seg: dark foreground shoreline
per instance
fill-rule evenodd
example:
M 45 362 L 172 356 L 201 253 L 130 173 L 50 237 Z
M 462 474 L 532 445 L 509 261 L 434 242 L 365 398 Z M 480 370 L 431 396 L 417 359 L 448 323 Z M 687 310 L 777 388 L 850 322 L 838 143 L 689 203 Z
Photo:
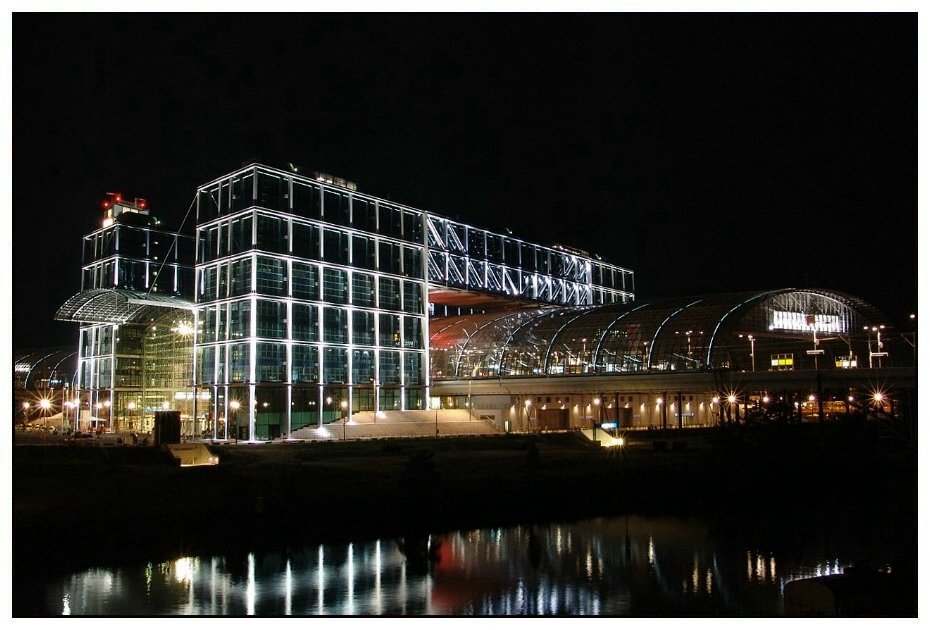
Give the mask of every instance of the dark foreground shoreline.
M 839 424 L 820 426 L 769 426 L 633 434 L 623 449 L 600 449 L 574 434 L 321 443 L 210 446 L 220 459 L 219 466 L 179 469 L 163 450 L 153 447 L 15 446 L 13 450 L 13 588 L 48 576 L 100 565 L 193 555 L 304 547 L 316 543 L 423 535 L 430 532 L 583 519 L 629 513 L 743 518 L 757 527 L 784 527 L 785 523 L 766 523 L 772 514 L 795 514 L 799 523 L 818 518 L 862 518 L 866 528 L 869 514 L 890 515 L 912 525 L 916 550 L 917 502 L 917 457 L 914 442 L 884 425 Z

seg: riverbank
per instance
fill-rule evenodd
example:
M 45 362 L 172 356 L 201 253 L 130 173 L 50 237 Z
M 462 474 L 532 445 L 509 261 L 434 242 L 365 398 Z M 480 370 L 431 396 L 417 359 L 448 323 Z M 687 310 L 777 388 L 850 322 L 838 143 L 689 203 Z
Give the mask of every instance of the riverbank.
M 72 569 L 135 558 L 173 558 L 183 555 L 265 548 L 299 547 L 316 543 L 611 515 L 627 512 L 693 515 L 725 513 L 763 521 L 773 510 L 803 516 L 816 506 L 819 513 L 893 510 L 916 525 L 917 457 L 913 446 L 884 427 L 841 424 L 633 434 L 623 449 L 601 449 L 575 434 L 319 443 L 210 446 L 220 460 L 220 466 L 178 469 L 164 451 L 152 447 L 18 446 L 13 449 L 13 544 L 14 576 Z

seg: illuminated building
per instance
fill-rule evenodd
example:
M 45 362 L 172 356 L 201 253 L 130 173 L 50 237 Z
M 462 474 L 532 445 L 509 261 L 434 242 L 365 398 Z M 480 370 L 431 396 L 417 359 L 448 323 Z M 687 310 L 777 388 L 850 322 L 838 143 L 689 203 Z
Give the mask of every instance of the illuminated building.
M 282 437 L 311 438 L 329 422 L 368 418 L 396 410 L 461 409 L 502 431 L 589 427 L 600 421 L 619 427 L 707 425 L 742 418 L 750 407 L 797 404 L 798 419 L 832 413 L 819 389 L 816 404 L 806 400 L 816 382 L 847 410 L 851 392 L 865 391 L 860 368 L 898 369 L 912 354 L 900 348 L 901 338 L 878 324 L 884 317 L 857 298 L 833 291 L 789 289 L 634 302 L 633 272 L 569 247 L 538 245 L 360 192 L 355 184 L 329 175 L 250 164 L 199 187 L 192 203 L 193 223 L 181 236 L 160 227 L 144 204 L 110 196 L 103 226 L 85 237 L 82 291 L 63 304 L 57 319 L 81 322 L 79 388 L 84 411 L 116 430 L 149 426 L 156 410 L 181 410 L 183 434 L 214 439 L 267 440 Z

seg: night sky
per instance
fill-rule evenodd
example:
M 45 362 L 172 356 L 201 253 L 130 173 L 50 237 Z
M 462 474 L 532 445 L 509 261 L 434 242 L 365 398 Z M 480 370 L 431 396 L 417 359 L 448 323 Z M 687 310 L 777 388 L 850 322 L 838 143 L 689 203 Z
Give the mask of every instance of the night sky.
M 279 166 L 291 162 L 356 181 L 361 191 L 535 241 L 579 247 L 634 271 L 638 298 L 805 286 L 841 290 L 860 296 L 885 311 L 891 324 L 916 309 L 917 296 L 917 14 L 661 14 L 223 15 L 13 14 L 13 348 L 76 343 L 76 325 L 53 322 L 56 307 L 80 289 L 81 236 L 98 226 L 105 191 L 147 198 L 155 214 L 171 225 L 181 222 L 197 186 L 253 160 Z

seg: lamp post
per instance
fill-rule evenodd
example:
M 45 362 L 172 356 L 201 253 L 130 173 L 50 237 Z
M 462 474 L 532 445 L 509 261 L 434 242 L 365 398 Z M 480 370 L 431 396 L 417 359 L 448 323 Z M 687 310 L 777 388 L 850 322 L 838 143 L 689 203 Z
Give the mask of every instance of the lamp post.
M 592 400 L 594 407 L 594 412 L 592 422 L 592 439 L 596 440 L 597 437 L 596 432 L 597 424 L 599 420 L 599 412 L 601 400 L 597 397 Z
M 69 400 L 63 404 L 62 419 L 62 435 L 64 435 L 65 419 L 65 408 L 67 409 L 69 414 L 72 413 L 76 406 L 75 403 Z
M 886 327 L 883 325 L 879 325 L 875 326 L 864 326 L 863 329 L 867 331 L 868 335 L 869 363 L 870 370 L 873 368 L 873 357 L 879 357 L 879 367 L 881 367 L 881 357 L 886 356 L 888 354 L 882 351 L 883 345 L 881 341 L 881 332 Z M 876 350 L 878 351 L 873 352 L 872 348 L 871 333 L 876 333 Z
M 42 414 L 44 418 L 45 426 L 45 440 L 48 436 L 48 412 L 51 407 L 51 403 L 49 399 L 43 398 L 40 402 L 40 407 L 42 410 Z
M 127 408 L 129 412 L 129 428 L 132 432 L 134 428 L 133 421 L 133 413 L 136 407 L 135 401 L 131 401 L 127 404 Z
M 333 401 L 332 397 L 331 396 L 327 396 L 325 400 L 328 409 L 332 412 L 334 411 L 330 406 L 332 405 Z
M 28 423 L 28 416 L 29 410 L 31 406 L 29 402 L 22 402 L 23 416 L 23 429 L 25 432 L 26 426 Z
M 240 404 L 238 400 L 232 400 L 229 404 L 234 423 L 234 443 L 238 445 L 238 419 L 237 412 L 239 408 Z
M 340 406 L 342 410 L 343 416 L 343 440 L 346 441 L 346 426 L 348 417 L 346 412 L 348 403 L 345 399 L 340 402 Z
M 753 335 L 749 334 L 746 337 L 750 343 L 751 371 L 755 372 L 755 364 L 754 341 L 755 339 Z M 741 333 L 738 337 L 742 338 L 745 336 Z

